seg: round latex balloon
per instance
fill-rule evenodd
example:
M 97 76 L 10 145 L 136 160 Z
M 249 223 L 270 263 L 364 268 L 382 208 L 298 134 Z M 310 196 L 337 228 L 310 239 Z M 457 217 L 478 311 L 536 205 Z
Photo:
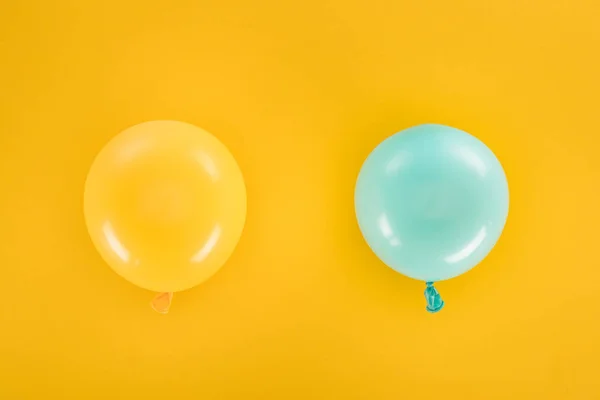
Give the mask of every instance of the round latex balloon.
M 480 140 L 460 130 L 442 125 L 428 124 L 410 128 L 391 136 L 374 149 L 362 166 L 355 189 L 355 211 L 362 234 L 373 251 L 388 266 L 409 277 L 427 282 L 425 293 L 429 312 L 439 311 L 444 304 L 432 283 L 456 277 L 476 266 L 493 248 L 501 234 L 508 214 L 509 197 L 506 176 L 497 158 Z
M 208 132 L 187 123 L 172 121 L 154 121 L 140 124 L 127 129 L 110 141 L 102 150 L 93 163 L 85 185 L 84 206 L 86 224 L 93 243 L 103 258 L 115 272 L 137 286 L 164 294 L 156 298 L 168 309 L 172 292 L 189 289 L 205 281 L 221 267 L 232 253 L 242 233 L 246 214 L 246 190 L 241 172 L 235 160 L 226 147 Z

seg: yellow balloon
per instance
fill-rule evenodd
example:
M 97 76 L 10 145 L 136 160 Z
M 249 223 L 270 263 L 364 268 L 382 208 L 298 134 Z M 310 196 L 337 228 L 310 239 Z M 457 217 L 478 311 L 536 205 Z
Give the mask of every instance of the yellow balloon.
M 153 121 L 140 124 L 127 129 L 113 139 L 102 149 L 90 169 L 85 186 L 84 209 L 86 224 L 93 243 L 102 257 L 114 271 L 135 285 L 157 292 L 175 292 L 192 288 L 212 276 L 226 261 L 232 253 L 242 233 L 246 215 L 246 192 L 242 174 L 234 158 L 225 146 L 208 132 L 189 124 L 175 121 Z

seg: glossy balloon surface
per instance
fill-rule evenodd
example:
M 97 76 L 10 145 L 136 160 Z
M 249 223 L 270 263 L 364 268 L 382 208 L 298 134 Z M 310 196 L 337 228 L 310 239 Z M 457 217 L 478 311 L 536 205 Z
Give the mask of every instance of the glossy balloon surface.
M 246 190 L 241 172 L 234 158 L 223 144 L 208 132 L 189 124 L 175 121 L 152 121 L 133 126 L 117 136 L 104 147 L 93 163 L 86 182 L 84 198 L 85 219 L 92 240 L 101 255 L 113 270 L 131 282 L 143 288 L 159 292 L 174 292 L 188 289 L 205 281 L 221 267 L 232 253 L 241 235 L 246 215 Z
M 465 272 L 477 265 L 493 248 L 501 234 L 507 217 L 509 200 L 507 180 L 501 164 L 489 148 L 476 138 L 460 130 L 442 125 L 429 124 L 413 127 L 391 136 L 374 149 L 362 166 L 355 189 L 355 209 L 360 228 L 370 247 L 385 264 L 407 276 L 427 282 L 432 282 L 452 278 Z

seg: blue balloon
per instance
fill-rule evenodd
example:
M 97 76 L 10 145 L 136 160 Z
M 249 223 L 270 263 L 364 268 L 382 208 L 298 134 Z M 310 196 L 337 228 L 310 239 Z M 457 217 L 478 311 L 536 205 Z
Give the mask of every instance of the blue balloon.
M 427 282 L 425 293 L 429 312 L 439 311 L 445 305 L 432 283 L 455 277 L 473 268 L 491 251 L 502 233 L 508 214 L 509 197 L 506 176 L 500 163 L 491 150 L 475 137 L 455 128 L 434 124 L 414 126 L 391 136 L 374 149 L 362 166 L 355 189 L 355 210 L 361 232 L 372 250 L 389 267 L 409 277 Z

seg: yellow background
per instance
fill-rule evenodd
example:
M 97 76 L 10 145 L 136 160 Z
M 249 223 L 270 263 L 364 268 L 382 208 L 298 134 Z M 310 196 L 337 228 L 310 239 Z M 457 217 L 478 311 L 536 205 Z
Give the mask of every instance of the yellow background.
M 0 399 L 388 399 L 599 399 L 600 269 L 598 258 L 600 183 L 598 121 L 600 10 L 597 0 L 357 0 L 214 0 L 162 1 L 0 0 Z M 169 316 L 156 315 L 147 306 L 152 294 L 128 284 L 104 265 L 87 236 L 82 215 L 82 194 L 86 173 L 95 155 L 112 136 L 131 125 L 151 119 L 178 119 L 203 127 L 221 139 L 238 159 L 248 187 L 248 218 L 243 237 L 228 264 L 205 285 L 176 296 Z M 381 265 L 362 240 L 353 214 L 353 186 L 361 163 L 375 145 L 398 130 L 423 122 L 448 123 L 473 133 L 491 147 L 505 167 L 511 191 L 511 209 L 504 235 L 488 258 L 469 274 L 438 285 L 448 305 L 439 315 L 424 312 L 423 286 Z

